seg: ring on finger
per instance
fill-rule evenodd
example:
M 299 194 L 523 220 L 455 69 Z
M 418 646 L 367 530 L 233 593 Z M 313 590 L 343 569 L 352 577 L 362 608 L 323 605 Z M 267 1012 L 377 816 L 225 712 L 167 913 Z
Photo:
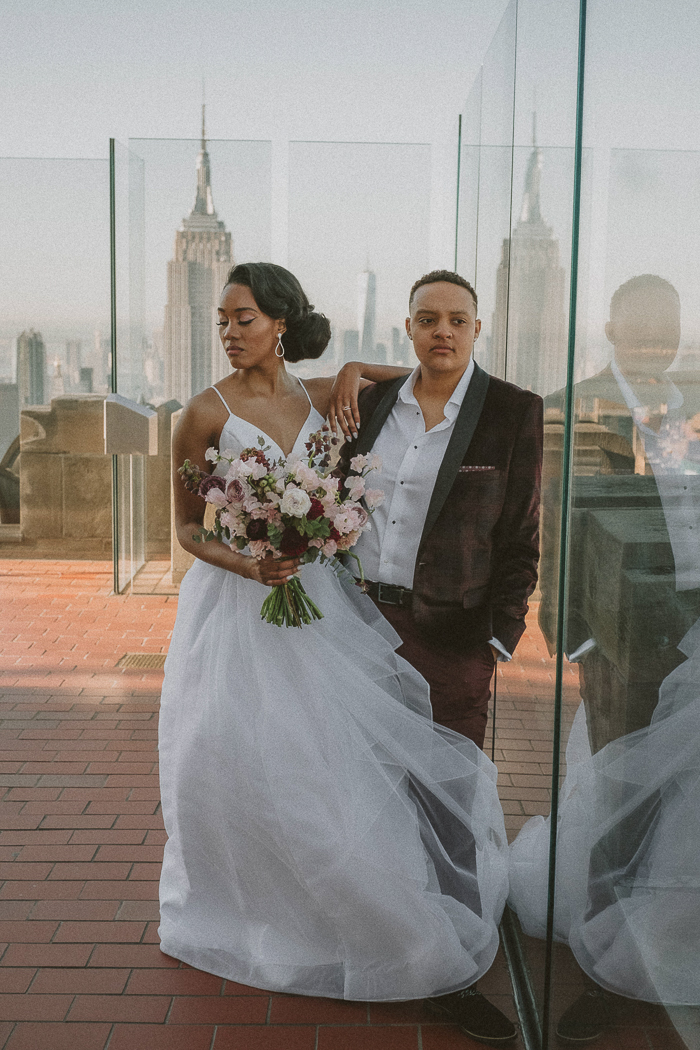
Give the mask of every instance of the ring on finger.
M 343 407 L 342 405 L 342 410 L 345 412 L 351 411 L 351 406 L 349 405 L 344 405 Z

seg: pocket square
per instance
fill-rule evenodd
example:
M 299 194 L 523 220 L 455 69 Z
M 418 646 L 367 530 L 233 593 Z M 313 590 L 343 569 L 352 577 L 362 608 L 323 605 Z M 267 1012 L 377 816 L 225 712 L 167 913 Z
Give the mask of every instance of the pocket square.
M 477 466 L 479 465 L 463 465 L 459 467 L 459 473 L 475 472 L 494 471 L 498 468 L 492 465 Z

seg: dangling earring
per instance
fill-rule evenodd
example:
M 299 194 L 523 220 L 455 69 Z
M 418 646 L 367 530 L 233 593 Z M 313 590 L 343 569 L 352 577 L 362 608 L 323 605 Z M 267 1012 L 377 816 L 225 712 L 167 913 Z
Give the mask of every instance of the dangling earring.
M 284 348 L 282 342 L 282 334 L 281 331 L 278 335 L 278 340 L 277 345 L 275 349 L 275 355 L 280 359 L 284 358 Z

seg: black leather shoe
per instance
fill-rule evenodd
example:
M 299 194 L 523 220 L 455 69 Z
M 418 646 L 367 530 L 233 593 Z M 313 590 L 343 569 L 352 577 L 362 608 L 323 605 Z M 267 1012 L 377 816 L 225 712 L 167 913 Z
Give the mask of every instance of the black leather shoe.
M 601 987 L 587 991 L 566 1009 L 559 1020 L 556 1029 L 556 1034 L 559 1039 L 568 1043 L 587 1043 L 598 1039 L 612 1023 L 611 1010 L 611 999 Z
M 431 1010 L 444 1016 L 445 1020 L 458 1024 L 465 1034 L 478 1041 L 489 1044 L 505 1044 L 515 1039 L 517 1030 L 512 1022 L 477 990 L 475 985 L 461 991 L 425 1000 Z

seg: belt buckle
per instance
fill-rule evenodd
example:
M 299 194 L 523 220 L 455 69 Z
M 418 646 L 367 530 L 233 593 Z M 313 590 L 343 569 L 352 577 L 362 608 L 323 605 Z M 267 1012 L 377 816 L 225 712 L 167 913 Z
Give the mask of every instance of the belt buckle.
M 390 585 L 377 583 L 377 598 L 379 602 L 396 606 L 401 606 L 403 595 L 402 593 L 403 589 L 395 585 Z

